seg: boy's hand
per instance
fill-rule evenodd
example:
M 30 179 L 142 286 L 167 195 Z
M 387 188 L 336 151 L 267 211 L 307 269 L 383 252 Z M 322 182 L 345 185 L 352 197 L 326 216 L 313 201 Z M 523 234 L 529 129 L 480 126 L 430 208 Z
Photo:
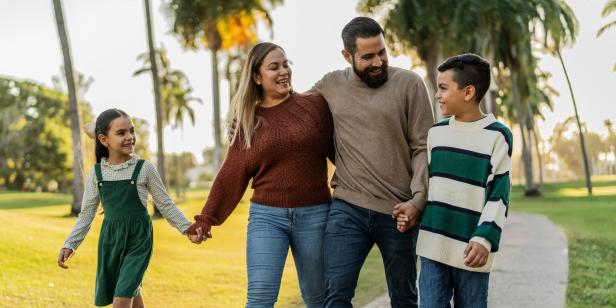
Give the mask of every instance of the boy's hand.
M 480 267 L 484 266 L 487 262 L 488 257 L 490 252 L 482 245 L 476 242 L 470 241 L 467 246 L 464 252 L 464 261 L 465 265 L 473 268 Z
M 407 216 L 404 214 L 400 214 L 396 217 L 397 225 L 397 230 L 402 233 L 406 232 L 409 228 L 410 228 L 408 224 L 409 220 L 408 216 Z
M 395 205 L 393 211 L 393 216 L 397 221 L 397 228 L 400 232 L 404 232 L 418 224 L 421 216 L 421 210 L 414 206 L 410 201 L 406 201 L 408 202 L 400 203 Z M 403 214 L 405 216 L 399 216 Z
M 67 269 L 68 267 L 65 263 L 69 258 L 73 256 L 74 253 L 72 249 L 66 248 L 62 248 L 60 251 L 57 262 L 58 262 L 59 267 L 64 268 L 62 269 Z

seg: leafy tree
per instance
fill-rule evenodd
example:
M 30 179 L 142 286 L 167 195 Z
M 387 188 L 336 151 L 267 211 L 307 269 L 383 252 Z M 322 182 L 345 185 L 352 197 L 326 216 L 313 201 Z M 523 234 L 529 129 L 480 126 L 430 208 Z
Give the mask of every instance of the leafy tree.
M 74 159 L 72 152 L 69 110 L 67 95 L 61 92 L 30 81 L 22 81 L 6 77 L 0 77 L 0 175 L 3 185 L 9 189 L 20 190 L 32 190 L 39 188 L 46 190 L 51 182 L 56 183 L 57 189 L 66 192 L 71 190 L 73 177 L 72 168 Z M 84 102 L 80 106 L 85 119 L 92 119 L 93 115 L 88 104 Z
M 209 50 L 211 54 L 214 138 L 215 146 L 214 165 L 217 170 L 222 162 L 222 152 L 220 112 L 219 77 L 219 51 L 250 42 L 255 38 L 257 19 L 271 25 L 272 20 L 264 3 L 268 3 L 272 6 L 282 4 L 282 0 L 271 0 L 267 1 L 257 0 L 239 0 L 235 1 L 217 0 L 171 0 L 168 7 L 169 15 L 173 22 L 172 30 L 178 37 L 186 49 L 196 49 L 203 47 Z

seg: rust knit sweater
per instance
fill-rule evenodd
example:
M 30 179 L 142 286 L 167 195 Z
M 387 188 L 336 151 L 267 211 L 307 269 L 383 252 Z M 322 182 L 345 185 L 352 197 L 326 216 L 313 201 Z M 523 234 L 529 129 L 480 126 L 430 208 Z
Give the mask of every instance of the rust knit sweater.
M 240 136 L 229 148 L 227 156 L 213 183 L 210 193 L 200 215 L 195 216 L 196 221 L 188 230 L 188 234 L 196 234 L 197 227 L 202 227 L 204 234 L 214 225 L 221 225 L 235 208 L 244 194 L 251 178 L 254 191 L 251 201 L 260 204 L 284 208 L 291 208 L 325 203 L 331 201 L 331 195 L 327 183 L 327 158 L 333 161 L 334 154 L 332 117 L 327 104 L 321 95 L 312 93 L 308 94 L 292 93 L 288 99 L 278 105 L 268 108 L 258 108 L 256 114 L 261 122 L 254 134 L 250 149 L 246 149 Z

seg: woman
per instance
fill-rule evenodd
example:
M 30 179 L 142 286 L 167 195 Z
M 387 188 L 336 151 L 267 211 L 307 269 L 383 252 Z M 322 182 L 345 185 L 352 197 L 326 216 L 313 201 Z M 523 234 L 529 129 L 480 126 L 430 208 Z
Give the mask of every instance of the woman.
M 203 238 L 202 233 L 211 238 L 210 229 L 212 225 L 221 225 L 235 208 L 242 197 L 251 178 L 254 191 L 251 201 L 247 237 L 248 296 L 246 307 L 273 307 L 278 295 L 283 270 L 288 250 L 292 251 L 298 275 L 302 297 L 307 307 L 322 307 L 325 290 L 323 256 L 323 241 L 331 196 L 327 183 L 327 156 L 333 161 L 333 123 L 327 104 L 319 94 L 297 94 L 292 91 L 291 80 L 292 72 L 284 50 L 279 46 L 272 43 L 260 43 L 252 48 L 243 69 L 238 91 L 232 101 L 231 120 L 231 141 L 226 159 L 214 181 L 211 191 L 200 215 L 195 216 L 196 221 L 188 230 L 189 235 L 197 234 L 195 242 L 200 243 Z

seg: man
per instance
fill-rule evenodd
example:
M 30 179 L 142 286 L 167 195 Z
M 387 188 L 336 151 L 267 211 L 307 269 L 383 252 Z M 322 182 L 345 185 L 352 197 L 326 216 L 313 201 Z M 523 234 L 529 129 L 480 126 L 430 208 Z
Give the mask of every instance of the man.
M 351 67 L 328 73 L 309 91 L 321 93 L 328 102 L 333 116 L 335 130 L 334 137 L 336 148 L 336 170 L 331 184 L 334 189 L 334 200 L 331 206 L 325 238 L 325 260 L 327 293 L 325 307 L 350 307 L 360 270 L 368 253 L 375 243 L 379 247 L 383 260 L 392 307 L 417 307 L 415 243 L 418 231 L 416 227 L 426 200 L 428 177 L 426 147 L 427 132 L 434 122 L 428 95 L 424 83 L 417 74 L 400 68 L 389 67 L 382 29 L 374 20 L 364 17 L 357 17 L 348 23 L 341 32 L 344 45 L 342 54 Z M 410 219 L 411 230 L 399 233 L 394 216 L 403 212 Z

